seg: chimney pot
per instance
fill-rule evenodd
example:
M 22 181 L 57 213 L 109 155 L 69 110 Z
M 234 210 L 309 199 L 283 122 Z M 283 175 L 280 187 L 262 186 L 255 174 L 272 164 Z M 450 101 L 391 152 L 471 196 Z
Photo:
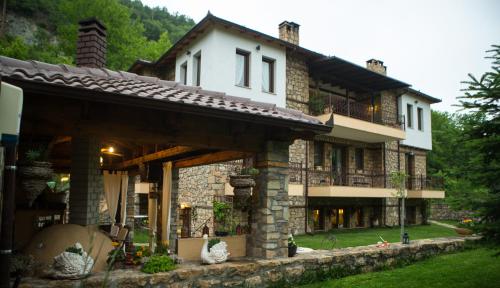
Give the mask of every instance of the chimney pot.
M 283 21 L 279 26 L 279 37 L 280 39 L 291 43 L 297 45 L 299 45 L 299 24 L 293 22 Z
M 383 65 L 383 61 L 371 58 L 370 60 L 366 61 L 366 67 L 367 69 L 383 75 L 386 75 L 387 73 L 387 67 Z
M 106 61 L 106 28 L 97 18 L 90 18 L 79 21 L 78 39 L 77 42 L 76 65 L 80 67 L 85 66 L 83 67 L 100 68 L 105 67 Z

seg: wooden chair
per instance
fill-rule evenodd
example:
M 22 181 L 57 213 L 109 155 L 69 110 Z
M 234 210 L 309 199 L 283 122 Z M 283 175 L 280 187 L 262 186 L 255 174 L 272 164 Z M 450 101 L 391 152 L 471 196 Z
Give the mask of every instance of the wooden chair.
M 115 239 L 116 239 L 120 230 L 120 228 L 117 224 L 111 226 L 110 232 L 109 234 L 110 238 Z

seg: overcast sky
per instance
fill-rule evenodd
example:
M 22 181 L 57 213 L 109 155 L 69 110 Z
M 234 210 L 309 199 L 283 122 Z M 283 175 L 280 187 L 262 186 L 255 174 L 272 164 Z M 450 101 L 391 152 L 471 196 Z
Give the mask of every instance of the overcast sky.
M 451 105 L 459 103 L 455 98 L 463 93 L 459 90 L 464 86 L 459 82 L 468 79 L 467 74 L 471 73 L 478 76 L 490 70 L 490 62 L 483 57 L 492 44 L 500 44 L 500 0 L 414 0 L 410 1 L 392 0 L 381 1 L 367 0 L 329 0 L 321 1 L 307 0 L 267 1 L 257 0 L 244 1 L 228 0 L 143 0 L 144 5 L 166 7 L 169 11 L 187 15 L 198 22 L 206 15 L 208 10 L 214 15 L 273 36 L 278 37 L 278 24 L 284 20 L 293 21 L 300 24 L 300 46 L 328 55 L 337 56 L 365 67 L 365 61 L 371 58 L 381 59 L 388 68 L 388 76 L 401 80 L 412 85 L 416 89 L 435 97 L 442 99 L 442 103 L 433 105 L 433 109 L 452 112 L 459 109 Z

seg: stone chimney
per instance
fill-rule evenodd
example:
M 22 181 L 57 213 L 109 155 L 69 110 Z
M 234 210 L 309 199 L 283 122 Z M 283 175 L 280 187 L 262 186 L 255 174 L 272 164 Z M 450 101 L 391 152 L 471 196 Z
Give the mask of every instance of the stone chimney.
M 378 60 L 374 59 L 371 59 L 367 61 L 366 68 L 370 70 L 378 73 L 384 75 L 386 75 L 387 71 L 387 67 L 383 65 L 383 61 Z
M 283 21 L 279 26 L 279 37 L 280 39 L 291 43 L 297 45 L 299 45 L 299 24 L 293 22 Z
M 89 18 L 79 22 L 80 27 L 78 31 L 77 49 L 76 58 L 76 65 L 80 67 L 82 66 L 86 67 L 99 68 L 105 67 L 106 63 L 106 50 L 107 46 L 106 37 L 106 28 L 100 21 L 95 18 Z

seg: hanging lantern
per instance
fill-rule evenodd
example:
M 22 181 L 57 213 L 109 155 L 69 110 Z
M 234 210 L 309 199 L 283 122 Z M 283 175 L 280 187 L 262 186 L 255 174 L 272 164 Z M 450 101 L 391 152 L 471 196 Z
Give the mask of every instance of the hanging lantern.
M 410 241 L 409 236 L 407 232 L 406 231 L 403 235 L 403 244 L 410 244 Z

